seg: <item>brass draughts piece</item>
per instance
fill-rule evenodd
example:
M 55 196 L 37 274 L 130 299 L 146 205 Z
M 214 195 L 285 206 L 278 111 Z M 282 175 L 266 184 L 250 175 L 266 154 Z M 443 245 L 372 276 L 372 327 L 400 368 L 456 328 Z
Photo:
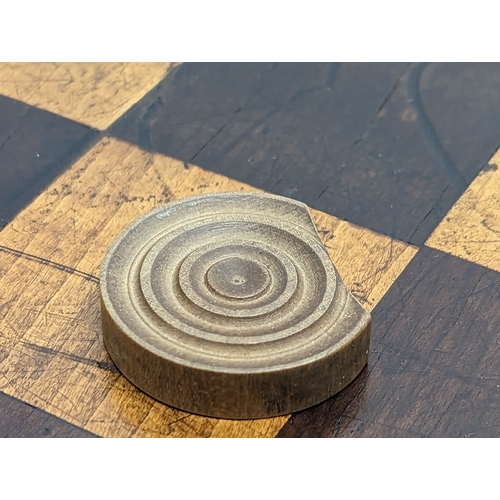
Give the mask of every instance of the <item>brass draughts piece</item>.
M 319 237 L 307 207 L 300 202 L 268 194 L 244 193 L 221 193 L 188 198 L 162 206 L 136 220 L 113 243 L 104 260 L 101 271 L 101 298 L 104 342 L 111 357 L 121 372 L 142 391 L 167 404 L 186 411 L 213 417 L 242 419 L 275 416 L 300 410 L 325 400 L 345 387 L 356 377 L 367 362 L 369 345 L 371 318 L 345 287 Z

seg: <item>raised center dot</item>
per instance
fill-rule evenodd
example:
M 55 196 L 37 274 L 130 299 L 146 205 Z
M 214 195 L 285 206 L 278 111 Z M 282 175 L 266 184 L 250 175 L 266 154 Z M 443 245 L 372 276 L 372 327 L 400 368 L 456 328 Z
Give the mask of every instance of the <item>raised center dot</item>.
M 217 293 L 225 297 L 235 299 L 247 299 L 252 298 L 262 293 L 270 285 L 270 278 L 269 273 L 265 267 L 258 263 L 253 261 L 238 257 L 232 257 L 220 261 L 210 267 L 206 276 L 208 285 Z

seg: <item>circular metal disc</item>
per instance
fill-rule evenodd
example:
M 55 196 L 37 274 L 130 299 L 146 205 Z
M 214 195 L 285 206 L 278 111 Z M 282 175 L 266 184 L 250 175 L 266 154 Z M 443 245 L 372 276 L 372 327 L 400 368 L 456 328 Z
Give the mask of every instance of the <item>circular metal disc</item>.
M 343 388 L 353 380 L 367 362 L 370 332 L 370 316 L 346 289 L 318 235 L 306 206 L 298 202 L 273 195 L 249 193 L 222 193 L 189 198 L 162 206 L 136 220 L 113 243 L 104 260 L 101 271 L 101 299 L 104 341 L 111 357 L 121 372 L 140 389 L 158 400 L 185 411 L 221 418 L 258 418 L 290 413 L 323 401 Z

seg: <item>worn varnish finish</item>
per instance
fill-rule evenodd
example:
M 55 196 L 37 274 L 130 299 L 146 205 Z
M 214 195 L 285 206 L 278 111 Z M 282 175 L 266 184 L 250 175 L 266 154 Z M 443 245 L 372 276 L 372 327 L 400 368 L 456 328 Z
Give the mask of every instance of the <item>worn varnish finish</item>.
M 61 438 L 85 438 L 98 437 L 86 431 L 68 423 L 41 410 L 0 392 L 0 438 L 48 438 L 52 437 Z
M 0 229 L 40 193 L 65 169 L 77 158 L 96 136 L 95 132 L 84 126 L 61 117 L 29 106 L 0 95 Z
M 492 158 L 438 226 L 426 243 L 429 246 L 452 254 L 461 258 L 490 268 L 500 272 L 500 150 Z
M 143 70 L 131 87 L 124 67 L 99 63 L 97 72 L 71 71 L 78 79 L 46 82 L 38 71 L 7 73 L 0 86 L 19 101 L 0 96 L 0 225 L 13 221 L 0 234 L 0 389 L 39 408 L 18 427 L 25 413 L 10 410 L 12 399 L 0 396 L 0 411 L 11 435 L 44 434 L 47 415 L 40 408 L 103 436 L 275 436 L 288 417 L 235 421 L 200 417 L 174 410 L 144 395 L 123 378 L 105 353 L 100 335 L 98 272 L 104 254 L 114 237 L 134 219 L 162 203 L 197 193 L 257 188 L 298 199 L 325 212 L 312 211 L 313 220 L 348 289 L 371 311 L 392 285 L 374 316 L 372 354 L 368 365 L 349 386 L 327 402 L 295 415 L 279 435 L 362 436 L 499 436 L 496 418 L 495 352 L 497 259 L 497 158 L 490 158 L 499 146 L 499 65 L 491 64 L 322 64 L 182 65 L 156 80 Z M 112 123 L 111 134 L 178 159 L 166 158 L 106 138 L 54 183 L 54 178 L 70 166 L 82 148 L 90 147 L 96 132 L 80 142 L 78 131 L 87 128 L 25 104 L 23 100 L 59 113 L 76 112 L 73 119 L 100 129 Z M 431 246 L 456 258 L 424 246 L 403 275 L 399 275 L 414 255 L 415 248 L 340 219 L 344 218 L 415 244 Z M 17 213 L 43 190 L 43 194 L 16 217 Z M 195 167 L 193 163 L 228 176 L 217 175 Z M 389 341 L 382 354 L 375 342 Z M 402 296 L 409 313 L 398 310 Z
M 161 206 L 133 222 L 113 243 L 102 264 L 100 281 L 104 342 L 111 357 L 122 373 L 139 388 L 156 399 L 185 411 L 219 418 L 246 419 L 285 415 L 319 403 L 341 390 L 355 378 L 367 363 L 370 338 L 370 316 L 347 290 L 322 243 L 306 206 L 291 199 L 260 193 L 225 192 L 187 198 Z
M 330 437 L 493 437 L 498 436 L 500 423 L 500 316 L 500 274 L 494 271 L 423 246 L 373 312 L 372 348 L 368 368 L 355 382 L 335 398 L 306 412 L 294 416 L 282 430 L 279 436 Z
M 403 241 L 421 245 L 497 148 L 500 135 L 500 64 L 488 64 L 286 64 L 253 64 L 184 64 L 114 126 L 111 133 L 140 145 L 220 173 L 276 194 L 292 197 L 318 209 Z
M 0 380 L 1 390 L 101 436 L 275 436 L 288 417 L 245 421 L 229 421 L 200 417 L 179 411 L 157 402 L 136 389 L 119 374 L 107 355 L 102 342 L 98 281 L 99 269 L 106 251 L 116 236 L 139 216 L 165 202 L 196 194 L 224 191 L 253 190 L 247 186 L 227 178 L 161 155 L 148 153 L 121 141 L 105 138 L 79 160 L 0 233 L 0 303 L 4 304 L 0 318 L 0 347 L 4 357 L 0 365 L 3 376 Z M 372 309 L 415 254 L 415 248 L 313 210 L 312 216 L 321 238 L 346 285 L 368 310 Z
M 2 63 L 0 67 L 0 93 L 23 102 L 49 111 L 100 130 L 104 130 L 118 118 L 160 81 L 177 65 L 173 63 Z

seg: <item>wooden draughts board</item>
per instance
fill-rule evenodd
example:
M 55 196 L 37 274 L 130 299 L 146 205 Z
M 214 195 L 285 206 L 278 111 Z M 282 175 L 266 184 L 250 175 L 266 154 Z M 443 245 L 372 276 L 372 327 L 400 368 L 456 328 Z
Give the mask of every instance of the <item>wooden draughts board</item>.
M 0 436 L 204 437 L 483 437 L 500 435 L 500 170 L 500 64 L 145 64 L 8 64 L 0 64 L 0 413 Z M 123 378 L 108 357 L 101 336 L 98 282 L 101 262 L 110 242 L 133 220 L 158 205 L 190 195 L 232 190 L 263 191 L 295 198 L 309 205 L 321 236 L 347 286 L 373 317 L 371 353 L 368 365 L 352 384 L 327 402 L 294 415 L 253 421 L 220 420 L 188 414 L 152 400 Z

